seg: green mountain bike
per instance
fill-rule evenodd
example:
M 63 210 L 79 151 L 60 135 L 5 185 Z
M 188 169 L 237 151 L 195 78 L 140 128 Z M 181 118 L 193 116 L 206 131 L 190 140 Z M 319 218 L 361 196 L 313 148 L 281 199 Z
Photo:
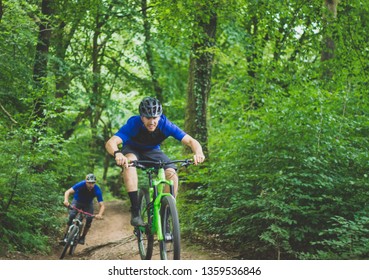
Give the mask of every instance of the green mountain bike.
M 130 162 L 130 165 L 144 170 L 148 176 L 149 183 L 148 186 L 140 188 L 139 193 L 139 200 L 140 214 L 146 225 L 135 227 L 134 232 L 137 238 L 139 251 L 141 259 L 146 260 L 150 260 L 153 252 L 154 238 L 155 234 L 159 243 L 160 253 L 161 260 L 179 260 L 181 247 L 180 242 L 180 225 L 174 195 L 173 180 L 166 180 L 165 175 L 164 166 L 173 163 L 177 164 L 181 163 L 181 166 L 187 166 L 194 163 L 188 159 L 185 160 L 178 160 L 163 162 L 159 161 L 139 160 Z M 164 192 L 165 185 L 169 185 L 170 193 Z

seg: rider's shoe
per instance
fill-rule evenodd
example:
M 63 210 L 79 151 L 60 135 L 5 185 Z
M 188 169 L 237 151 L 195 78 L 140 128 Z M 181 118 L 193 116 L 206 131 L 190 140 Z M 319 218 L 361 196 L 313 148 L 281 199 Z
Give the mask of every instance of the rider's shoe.
M 85 243 L 85 237 L 83 236 L 81 236 L 78 241 L 79 244 L 84 245 Z
M 133 215 L 131 216 L 131 220 L 130 222 L 132 226 L 144 226 L 145 224 L 140 215 Z

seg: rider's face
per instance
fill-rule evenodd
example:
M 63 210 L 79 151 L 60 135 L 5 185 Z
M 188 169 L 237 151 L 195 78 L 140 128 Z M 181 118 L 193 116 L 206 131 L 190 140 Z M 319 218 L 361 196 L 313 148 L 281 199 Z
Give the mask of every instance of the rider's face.
M 86 182 L 87 189 L 90 191 L 92 190 L 95 184 L 95 182 Z
M 149 132 L 154 132 L 158 124 L 160 117 L 155 117 L 149 118 L 145 117 L 141 117 L 141 119 L 144 124 L 144 125 Z

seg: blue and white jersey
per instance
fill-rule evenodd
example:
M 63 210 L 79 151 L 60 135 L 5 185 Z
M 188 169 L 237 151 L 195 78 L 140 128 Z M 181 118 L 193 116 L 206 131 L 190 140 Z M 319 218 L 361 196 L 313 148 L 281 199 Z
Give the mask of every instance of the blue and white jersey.
M 142 121 L 140 116 L 134 116 L 128 119 L 127 123 L 121 127 L 115 135 L 123 140 L 123 146 L 128 145 L 140 150 L 147 150 L 160 149 L 160 144 L 167 138 L 171 136 L 180 141 L 182 140 L 186 133 L 167 119 L 165 115 L 161 115 L 158 124 L 157 128 L 153 132 L 149 132 L 145 127 Z

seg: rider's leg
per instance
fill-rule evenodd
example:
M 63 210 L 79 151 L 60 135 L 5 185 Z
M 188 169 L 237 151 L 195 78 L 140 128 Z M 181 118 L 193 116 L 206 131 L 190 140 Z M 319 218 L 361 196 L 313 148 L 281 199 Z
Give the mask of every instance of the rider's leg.
M 138 197 L 138 178 L 137 171 L 135 167 L 130 167 L 123 170 L 123 178 L 126 190 L 127 190 L 130 199 L 131 205 L 131 225 L 135 226 L 142 225 L 144 224 L 139 214 Z M 133 153 L 129 153 L 125 155 L 130 161 L 135 160 L 137 160 L 137 158 Z
M 125 168 L 123 172 L 123 178 L 125 186 L 126 189 L 128 193 L 131 192 L 137 192 L 138 186 L 138 178 L 137 171 L 135 167 L 127 167 L 129 168 Z M 130 153 L 125 155 L 130 161 L 137 160 L 137 157 L 133 154 Z
M 178 176 L 174 168 L 167 168 L 165 171 L 165 175 L 167 180 L 172 180 L 173 182 L 174 195 L 175 197 L 177 196 L 178 188 Z M 169 186 L 166 186 L 165 188 L 165 192 L 169 192 Z
M 88 232 L 91 226 L 93 217 L 87 215 L 86 218 L 86 223 L 79 241 L 80 244 L 84 244 L 85 243 L 85 239 Z M 93 203 L 90 203 L 89 205 L 81 207 L 85 212 L 92 214 L 94 213 L 94 210 Z
M 82 237 L 86 237 L 87 234 L 91 226 L 92 225 L 88 226 L 87 227 L 87 223 L 86 226 L 84 228 L 82 235 Z
M 64 235 L 62 239 L 59 243 L 61 244 L 65 244 L 67 235 L 69 230 L 70 225 L 71 225 L 73 220 L 75 217 L 77 213 L 76 210 L 72 209 L 69 210 L 69 215 L 67 223 L 65 230 Z M 74 205 L 75 207 L 76 202 L 74 199 L 72 202 L 73 207 Z
M 79 244 L 83 244 L 81 245 L 85 244 L 85 239 L 88 232 L 91 226 L 91 221 L 90 223 L 86 217 L 86 224 L 83 230 L 83 232 L 79 240 Z

